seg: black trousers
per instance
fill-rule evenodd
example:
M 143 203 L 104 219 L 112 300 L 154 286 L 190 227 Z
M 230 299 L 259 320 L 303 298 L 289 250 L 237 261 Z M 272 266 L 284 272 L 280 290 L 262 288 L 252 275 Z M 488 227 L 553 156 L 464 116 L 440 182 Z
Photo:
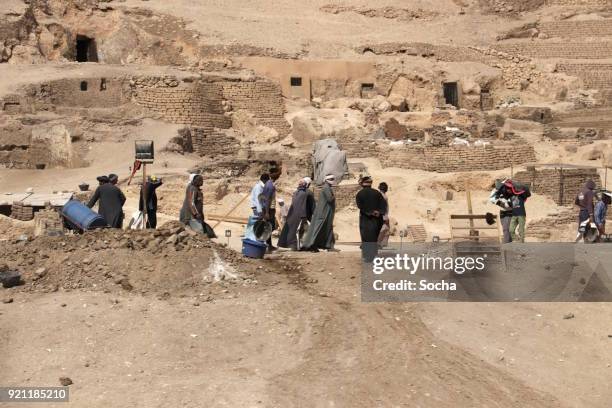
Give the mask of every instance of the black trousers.
M 148 210 L 147 211 L 147 219 L 146 228 L 152 229 L 156 229 L 157 223 L 156 210 L 154 209 L 150 209 Z
M 276 228 L 276 220 L 275 216 L 276 210 L 274 209 L 269 209 L 269 218 L 268 222 L 272 225 L 272 230 L 274 231 Z M 266 242 L 269 247 L 271 247 L 273 246 L 272 241 L 272 237 L 270 236 Z

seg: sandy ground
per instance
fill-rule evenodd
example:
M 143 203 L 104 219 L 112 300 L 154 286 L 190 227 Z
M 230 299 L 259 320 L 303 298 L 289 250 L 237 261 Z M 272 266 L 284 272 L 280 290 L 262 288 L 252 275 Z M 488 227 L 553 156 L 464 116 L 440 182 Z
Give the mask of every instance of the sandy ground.
M 459 14 L 462 8 L 453 0 L 438 0 L 434 6 L 428 1 L 416 1 L 388 0 L 376 2 L 350 1 L 351 6 L 373 8 L 391 7 L 415 10 L 420 9 L 439 13 L 436 18 L 428 20 L 404 21 L 379 17 L 371 18 L 352 12 L 333 14 L 320 11 L 321 7 L 331 4 L 340 4 L 324 0 L 302 2 L 294 0 L 258 0 L 246 2 L 234 0 L 224 1 L 212 0 L 196 2 L 189 0 L 176 0 L 171 3 L 161 0 L 150 0 L 144 6 L 159 12 L 171 14 L 185 19 L 190 23 L 188 27 L 201 33 L 203 44 L 243 44 L 275 49 L 289 53 L 298 53 L 307 48 L 309 57 L 344 57 L 355 55 L 354 48 L 365 43 L 379 43 L 404 41 L 476 45 L 493 42 L 497 32 L 516 24 L 492 15 L 484 16 L 478 13 Z M 117 5 L 131 7 L 143 7 L 143 2 L 136 0 L 128 0 Z
M 14 303 L 0 305 L 2 371 L 6 384 L 55 385 L 61 375 L 72 378 L 70 406 L 105 407 L 109 406 L 264 407 L 369 407 L 373 406 L 440 407 L 606 407 L 612 395 L 609 388 L 611 355 L 608 304 L 365 304 L 360 302 L 357 255 L 320 254 L 276 255 L 287 259 L 263 260 L 257 288 L 233 287 L 210 302 L 195 305 L 193 297 L 173 294 L 164 298 L 118 291 L 104 292 L 84 290 L 49 293 L 28 293 L 8 291 Z M 285 274 L 279 262 L 300 263 L 295 273 Z M 563 313 L 573 312 L 576 318 L 564 321 Z M 45 310 L 44 318 L 39 318 L 38 310 Z

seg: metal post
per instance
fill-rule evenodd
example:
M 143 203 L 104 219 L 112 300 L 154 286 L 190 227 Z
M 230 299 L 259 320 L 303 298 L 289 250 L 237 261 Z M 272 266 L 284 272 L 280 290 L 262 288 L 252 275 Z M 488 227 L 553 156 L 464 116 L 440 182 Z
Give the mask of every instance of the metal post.
M 147 180 L 146 163 L 143 163 L 143 180 L 141 190 L 142 188 L 143 208 L 142 214 L 143 222 L 142 228 L 146 230 L 147 224 L 147 197 L 146 184 Z

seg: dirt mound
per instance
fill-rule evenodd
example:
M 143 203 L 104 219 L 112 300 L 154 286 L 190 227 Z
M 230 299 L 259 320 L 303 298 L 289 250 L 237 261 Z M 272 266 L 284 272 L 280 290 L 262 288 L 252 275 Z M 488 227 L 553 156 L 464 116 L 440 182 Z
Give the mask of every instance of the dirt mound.
M 0 245 L 0 256 L 10 269 L 21 271 L 25 284 L 15 290 L 48 292 L 57 290 L 86 289 L 109 291 L 135 291 L 144 294 L 149 292 L 165 295 L 207 291 L 217 291 L 234 285 L 249 286 L 258 284 L 255 275 L 261 262 L 246 259 L 239 254 L 213 242 L 203 236 L 187 230 L 178 222 L 169 222 L 157 230 L 116 230 L 110 229 L 88 232 L 82 235 L 69 235 L 62 237 L 38 237 L 28 241 L 10 241 Z M 217 282 L 213 289 L 208 287 Z
M 31 236 L 34 230 L 34 226 L 33 222 L 29 221 L 21 221 L 13 219 L 0 214 L 0 233 L 2 234 L 2 238 L 10 240 L 19 238 L 22 235 Z

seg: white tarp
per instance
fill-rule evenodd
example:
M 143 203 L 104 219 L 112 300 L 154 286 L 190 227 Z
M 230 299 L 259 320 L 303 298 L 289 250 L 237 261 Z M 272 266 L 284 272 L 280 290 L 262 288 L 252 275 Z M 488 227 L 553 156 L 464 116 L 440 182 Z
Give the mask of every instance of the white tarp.
M 326 139 L 322 140 L 319 140 L 314 143 L 313 157 L 314 181 L 316 185 L 323 185 L 325 176 L 332 173 L 336 179 L 336 183 L 340 182 L 348 172 L 348 167 L 346 155 L 346 152 L 340 150 L 340 149 L 335 139 Z

